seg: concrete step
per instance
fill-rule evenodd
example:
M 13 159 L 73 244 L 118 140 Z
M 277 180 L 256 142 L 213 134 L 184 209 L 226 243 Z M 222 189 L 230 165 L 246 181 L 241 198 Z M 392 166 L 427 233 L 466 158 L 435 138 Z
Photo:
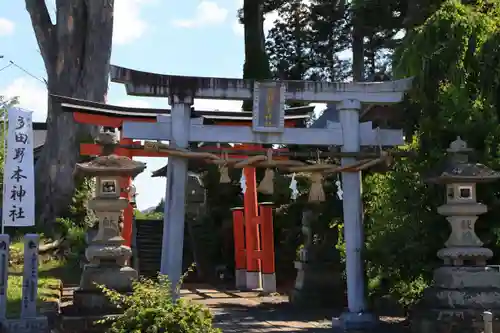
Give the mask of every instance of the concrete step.
M 61 316 L 58 324 L 52 333 L 105 333 L 108 328 L 110 327 L 110 323 L 103 324 L 97 323 L 98 321 L 107 320 L 111 318 L 116 317 L 116 315 L 106 315 L 102 316 Z

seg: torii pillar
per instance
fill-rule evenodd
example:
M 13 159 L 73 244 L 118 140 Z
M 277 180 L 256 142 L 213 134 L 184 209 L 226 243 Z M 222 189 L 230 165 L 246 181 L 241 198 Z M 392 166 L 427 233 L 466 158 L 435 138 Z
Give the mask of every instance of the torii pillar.
M 348 311 L 343 313 L 338 319 L 333 319 L 333 326 L 340 326 L 344 329 L 363 329 L 374 325 L 378 318 L 368 311 L 365 300 L 364 267 L 362 255 L 364 248 L 364 228 L 363 224 L 361 192 L 361 183 L 362 171 L 356 172 L 343 172 L 342 174 L 344 234 L 346 250 L 346 267 L 347 285 Z M 349 130 L 342 130 L 343 143 L 342 152 L 360 152 L 360 127 L 359 116 L 361 109 L 361 104 L 359 100 L 351 99 L 346 99 L 337 104 L 340 121 L 344 129 L 348 126 Z M 356 163 L 355 157 L 341 158 L 342 167 Z
M 183 243 L 184 241 L 184 225 L 188 161 L 188 159 L 171 156 L 167 168 L 167 182 L 165 200 L 164 213 L 163 244 L 169 244 L 168 251 L 162 250 L 160 273 L 169 277 L 173 293 L 172 297 L 179 297 L 175 291 L 180 281 L 182 274 Z M 171 106 L 172 138 L 170 145 L 176 148 L 188 148 L 189 142 L 189 134 L 191 107 L 193 103 L 193 96 L 185 94 L 171 94 L 169 98 L 169 102 Z

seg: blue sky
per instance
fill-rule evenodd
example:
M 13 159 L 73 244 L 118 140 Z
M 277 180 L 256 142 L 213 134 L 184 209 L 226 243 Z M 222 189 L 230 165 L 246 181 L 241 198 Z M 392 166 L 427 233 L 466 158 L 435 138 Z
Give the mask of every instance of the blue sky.
M 237 9 L 241 7 L 242 0 L 192 0 L 188 1 L 170 0 L 115 0 L 115 20 L 113 37 L 112 64 L 152 72 L 181 75 L 231 77 L 241 77 L 244 57 L 243 28 L 237 21 Z M 38 80 L 46 76 L 44 67 L 33 32 L 30 20 L 22 0 L 0 1 L 0 55 L 5 56 L 0 61 L 0 69 L 8 65 L 10 60 L 30 73 L 28 74 L 13 65 L 0 72 L 0 94 L 8 98 L 18 96 L 22 107 L 34 111 L 34 121 L 45 121 L 47 92 L 43 83 Z M 161 167 L 166 163 L 166 159 L 154 158 L 137 159 L 147 163 L 148 169 L 136 178 L 138 208 L 143 209 L 156 205 L 165 194 L 165 181 L 150 178 L 150 172 Z M 109 104 L 143 107 L 168 107 L 167 99 L 128 97 L 123 86 L 116 84 L 110 84 L 108 98 Z M 240 109 L 241 102 L 229 101 L 195 100 L 195 107 L 207 110 L 215 109 L 236 111 Z M 277 15 L 272 13 L 266 18 L 265 29 L 270 29 Z M 55 9 L 53 1 L 47 1 L 49 10 L 53 13 Z

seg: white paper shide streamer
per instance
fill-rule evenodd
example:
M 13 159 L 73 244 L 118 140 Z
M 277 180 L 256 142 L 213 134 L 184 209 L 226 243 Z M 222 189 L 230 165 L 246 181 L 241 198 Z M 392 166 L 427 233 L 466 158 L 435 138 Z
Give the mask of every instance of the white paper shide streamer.
M 26 111 L 16 108 L 9 108 L 8 114 L 7 148 L 4 169 L 4 177 L 2 217 L 4 226 L 23 227 L 34 226 L 34 210 L 35 206 L 34 195 L 34 170 L 33 147 L 32 112 Z
M 297 181 L 295 177 L 295 172 L 292 176 L 289 188 L 291 191 L 291 198 L 292 200 L 296 200 L 298 196 L 299 192 L 297 186 Z
M 339 200 L 343 200 L 343 193 L 342 184 L 339 178 L 335 183 L 335 184 L 337 187 L 337 195 Z
M 247 186 L 246 183 L 246 179 L 243 169 L 242 172 L 240 180 L 240 183 L 241 193 L 244 194 L 246 193 Z

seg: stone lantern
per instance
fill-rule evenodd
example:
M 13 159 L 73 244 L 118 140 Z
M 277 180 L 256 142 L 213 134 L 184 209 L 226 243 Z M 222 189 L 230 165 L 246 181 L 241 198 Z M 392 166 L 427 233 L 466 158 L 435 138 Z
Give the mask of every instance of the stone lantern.
M 315 203 L 306 203 L 303 208 L 302 217 L 302 231 L 304 243 L 298 254 L 298 260 L 294 262 L 297 273 L 294 287 L 289 294 L 290 303 L 299 308 L 311 308 L 334 307 L 341 306 L 345 303 L 345 298 L 344 294 L 345 286 L 339 264 L 340 260 L 340 255 L 338 251 L 331 246 L 336 240 L 325 238 L 315 239 L 314 232 L 318 233 L 317 222 L 320 217 L 318 210 L 321 208 Z
M 124 245 L 124 239 L 121 235 L 119 224 L 122 213 L 128 204 L 128 199 L 120 197 L 120 192 L 124 191 L 120 187 L 120 181 L 122 177 L 135 177 L 146 168 L 145 164 L 125 157 L 112 154 L 117 143 L 116 133 L 108 132 L 101 132 L 98 139 L 99 143 L 103 145 L 103 151 L 102 155 L 89 162 L 76 165 L 76 172 L 81 175 L 96 178 L 95 196 L 89 203 L 89 208 L 94 210 L 99 222 L 97 233 L 91 241 L 85 253 L 86 257 L 89 262 L 84 268 L 79 286 L 74 295 L 74 303 L 77 308 L 88 311 L 108 309 L 112 307 L 104 295 L 102 295 L 97 285 L 103 285 L 110 289 L 122 292 L 130 292 L 133 280 L 138 278 L 137 271 L 126 265 L 132 254 L 130 247 Z
M 476 191 L 476 184 L 495 181 L 500 178 L 500 174 L 481 164 L 472 163 L 468 162 L 468 154 L 472 151 L 459 136 L 450 146 L 447 151 L 449 155 L 448 162 L 443 171 L 428 181 L 446 186 L 446 193 L 445 204 L 438 207 L 438 213 L 446 217 L 451 227 L 451 233 L 445 244 L 445 248 L 438 251 L 437 255 L 445 264 L 434 271 L 434 284 L 425 291 L 422 299 L 414 314 L 412 324 L 416 327 L 418 332 L 442 331 L 454 327 L 461 332 L 479 332 L 483 330 L 482 312 L 486 310 L 500 311 L 500 273 L 497 267 L 486 267 L 486 260 L 493 256 L 492 250 L 482 247 L 483 244 L 476 234 L 474 229 L 478 216 L 487 212 L 487 206 L 477 202 Z

